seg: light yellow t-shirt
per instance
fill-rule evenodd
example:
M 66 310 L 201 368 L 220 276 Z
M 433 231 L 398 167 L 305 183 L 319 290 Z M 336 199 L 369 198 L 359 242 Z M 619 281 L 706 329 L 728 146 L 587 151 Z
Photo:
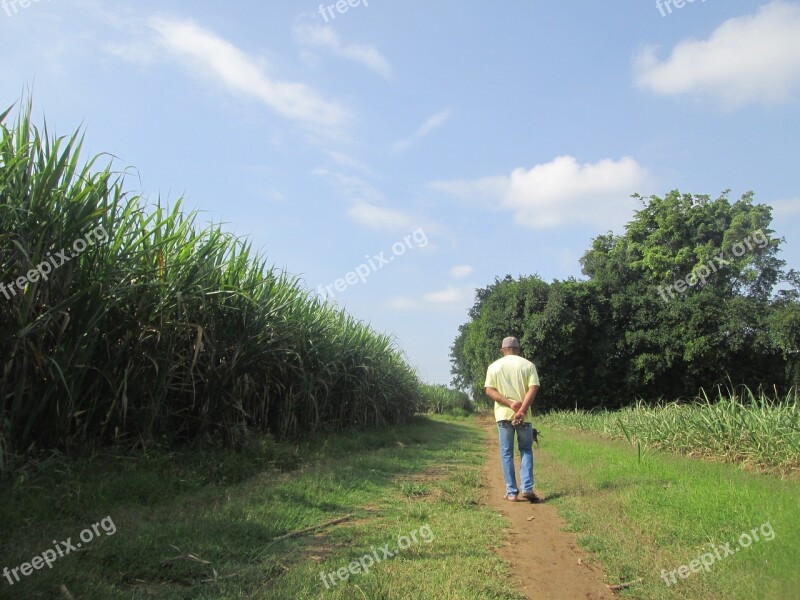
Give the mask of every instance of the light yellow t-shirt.
M 534 364 L 518 355 L 507 355 L 491 364 L 487 370 L 485 386 L 494 388 L 511 400 L 522 402 L 530 386 L 540 386 L 538 375 Z M 495 402 L 494 411 L 496 421 L 505 420 L 512 420 L 515 413 L 511 408 Z M 532 422 L 530 407 L 525 417 L 525 422 Z

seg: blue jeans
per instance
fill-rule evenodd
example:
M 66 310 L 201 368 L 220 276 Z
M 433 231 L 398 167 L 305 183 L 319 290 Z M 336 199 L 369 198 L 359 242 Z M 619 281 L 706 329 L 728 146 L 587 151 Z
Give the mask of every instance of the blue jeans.
M 532 447 L 533 441 L 533 431 L 531 423 L 525 423 L 515 429 L 509 421 L 497 421 L 498 427 L 501 459 L 507 495 L 519 495 L 517 484 L 514 461 L 514 439 L 516 431 L 518 445 L 521 457 L 521 464 L 520 473 L 523 492 L 533 491 L 534 480 L 533 469 L 534 464 Z

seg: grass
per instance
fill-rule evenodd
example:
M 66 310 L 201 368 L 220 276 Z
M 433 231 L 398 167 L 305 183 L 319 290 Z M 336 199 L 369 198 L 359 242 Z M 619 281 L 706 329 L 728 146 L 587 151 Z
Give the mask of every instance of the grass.
M 800 513 L 797 509 L 800 482 L 782 480 L 767 475 L 744 472 L 736 466 L 658 453 L 639 455 L 626 443 L 605 440 L 596 436 L 554 429 L 542 423 L 538 425 L 546 430 L 537 453 L 537 486 L 549 497 L 577 535 L 582 546 L 593 553 L 593 560 L 601 560 L 611 581 L 629 581 L 643 578 L 642 582 L 621 593 L 622 597 L 653 600 L 677 598 L 743 600 L 755 598 L 796 598 L 800 583 L 797 565 L 800 561 Z M 736 549 L 740 535 L 768 523 L 774 532 L 772 541 L 764 539 L 716 562 L 708 572 L 693 573 L 668 587 L 661 577 L 662 568 L 670 572 L 708 552 L 710 543 L 717 547 L 729 542 Z
M 451 414 L 465 416 L 475 412 L 475 406 L 468 396 L 465 392 L 452 389 L 444 385 L 423 384 L 421 387 L 421 402 L 418 408 L 418 412 L 432 414 Z
M 419 380 L 393 339 L 316 297 L 294 278 L 274 268 L 243 239 L 237 238 L 215 225 L 200 226 L 196 212 L 183 213 L 179 200 L 170 210 L 125 191 L 124 176 L 96 166 L 98 158 L 82 163 L 80 134 L 56 138 L 31 123 L 31 105 L 21 107 L 14 125 L 7 124 L 8 113 L 0 114 L 0 350 L 4 368 L 0 381 L 0 471 L 13 468 L 19 461 L 55 449 L 71 453 L 92 445 L 137 448 L 153 444 L 178 445 L 202 439 L 236 445 L 249 429 L 289 437 L 299 432 L 334 430 L 355 424 L 365 426 L 398 423 L 412 416 L 419 401 Z M 104 232 L 87 245 L 85 238 L 92 232 Z
M 672 403 L 653 408 L 642 404 L 613 412 L 564 411 L 551 413 L 542 417 L 540 422 L 548 425 L 599 433 L 611 437 L 627 440 L 642 452 L 653 449 L 736 463 L 760 470 L 789 475 L 800 474 L 800 402 L 793 391 L 783 398 L 771 398 L 743 387 L 740 391 L 719 392 L 713 401 L 704 394 L 692 404 Z
M 480 469 L 484 461 L 484 435 L 471 420 L 453 417 L 417 417 L 407 425 L 313 436 L 292 446 L 269 438 L 254 438 L 238 452 L 210 449 L 167 452 L 151 449 L 139 457 L 106 455 L 80 459 L 55 456 L 35 467 L 19 470 L 13 479 L 0 480 L 0 529 L 0 566 L 14 567 L 53 546 L 51 540 L 64 540 L 109 515 L 118 530 L 55 562 L 52 570 L 37 571 L 12 587 L 0 578 L 0 598 L 52 598 L 61 584 L 80 600 L 127 598 L 192 599 L 249 598 L 442 598 L 523 599 L 508 587 L 506 565 L 492 552 L 504 539 L 506 524 L 496 512 L 480 507 Z M 418 542 L 370 570 L 325 588 L 319 573 L 332 573 L 387 544 L 392 550 L 415 532 Z M 305 536 L 275 542 L 278 536 L 349 514 L 354 519 Z
M 523 600 L 508 584 L 508 567 L 493 551 L 505 540 L 507 524 L 497 512 L 481 507 L 480 471 L 485 459 L 485 434 L 471 417 L 416 417 L 407 425 L 316 435 L 290 443 L 255 435 L 237 452 L 206 447 L 168 451 L 151 448 L 138 456 L 105 454 L 84 458 L 55 456 L 0 480 L 0 529 L 0 568 L 17 566 L 47 549 L 110 516 L 116 533 L 105 535 L 12 586 L 0 577 L 0 598 L 56 598 L 60 584 L 81 600 L 134 598 L 183 599 L 272 598 L 367 599 L 422 598 Z M 742 471 L 738 466 L 652 452 L 639 456 L 628 444 L 583 433 L 569 432 L 537 423 L 545 431 L 536 453 L 537 488 L 550 498 L 595 562 L 601 562 L 611 581 L 644 580 L 620 595 L 641 600 L 791 598 L 800 586 L 796 565 L 800 559 L 800 482 Z M 734 549 L 741 534 L 760 527 L 763 539 L 668 587 L 661 578 L 662 570 L 672 571 L 729 542 Z M 395 552 L 401 544 L 409 547 L 371 567 L 369 573 L 347 574 L 348 566 L 368 555 L 383 557 L 381 546 Z M 278 537 L 347 515 L 352 519 L 307 535 L 277 541 Z M 348 580 L 326 578 L 342 569 Z M 764 534 L 767 522 L 775 538 Z

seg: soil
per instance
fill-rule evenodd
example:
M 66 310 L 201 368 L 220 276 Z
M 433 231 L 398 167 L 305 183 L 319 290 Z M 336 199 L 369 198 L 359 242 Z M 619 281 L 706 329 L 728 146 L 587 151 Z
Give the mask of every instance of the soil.
M 500 460 L 496 426 L 492 417 L 481 417 L 481 423 L 490 433 L 487 443 L 487 463 L 484 469 L 483 477 L 487 492 L 484 502 L 487 506 L 498 510 L 511 523 L 507 543 L 497 551 L 509 565 L 515 587 L 521 593 L 534 600 L 611 600 L 617 596 L 606 586 L 606 577 L 600 569 L 586 562 L 586 555 L 578 546 L 574 535 L 564 531 L 565 523 L 558 515 L 556 509 L 547 503 L 546 496 L 543 503 L 533 504 L 523 500 L 513 503 L 504 499 L 505 487 Z M 519 452 L 515 450 L 515 462 L 519 479 Z M 538 469 L 547 469 L 547 465 L 534 465 Z M 537 449 L 534 444 L 534 458 Z

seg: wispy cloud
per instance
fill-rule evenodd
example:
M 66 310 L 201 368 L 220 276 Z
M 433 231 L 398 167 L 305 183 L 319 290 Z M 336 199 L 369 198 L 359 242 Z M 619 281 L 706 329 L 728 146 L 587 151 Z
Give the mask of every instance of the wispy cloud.
M 513 211 L 517 223 L 535 229 L 544 229 L 579 223 L 605 227 L 617 227 L 630 217 L 634 207 L 629 196 L 637 192 L 646 192 L 643 187 L 649 184 L 649 174 L 634 159 L 628 157 L 617 160 L 606 159 L 593 164 L 579 164 L 573 156 L 561 156 L 548 163 L 537 165 L 530 169 L 518 168 L 509 175 L 501 175 L 472 180 L 442 181 L 429 183 L 430 188 L 467 200 L 480 202 L 484 207 Z
M 800 215 L 800 197 L 790 199 L 782 199 L 774 201 L 770 203 L 773 208 L 774 214 L 776 218 L 791 218 Z
M 729 19 L 718 27 L 707 40 L 687 40 L 678 44 L 667 59 L 660 62 L 653 47 L 646 48 L 637 57 L 635 65 L 636 85 L 662 95 L 675 96 L 693 94 L 721 101 L 727 108 L 737 108 L 747 104 L 779 104 L 791 100 L 800 86 L 800 4 L 780 0 L 763 6 L 753 15 Z
M 305 84 L 279 80 L 269 75 L 260 60 L 254 59 L 228 41 L 213 32 L 187 20 L 154 18 L 149 21 L 150 27 L 158 34 L 160 46 L 170 55 L 178 57 L 192 73 L 209 78 L 230 92 L 245 97 L 255 98 L 281 116 L 329 133 L 340 131 L 348 125 L 352 118 L 349 111 L 336 102 L 324 99 L 320 94 Z
M 354 201 L 348 210 L 348 215 L 356 222 L 371 229 L 394 232 L 407 232 L 420 227 L 420 221 L 404 212 L 381 206 L 365 201 Z
M 362 178 L 345 174 L 325 168 L 320 167 L 313 170 L 310 174 L 323 178 L 342 196 L 349 200 L 382 202 L 384 198 L 382 193 Z
M 395 310 L 407 311 L 432 308 L 463 311 L 473 304 L 475 293 L 475 288 L 471 286 L 451 286 L 446 288 L 426 293 L 419 298 L 408 296 L 397 296 L 389 299 L 386 303 L 386 307 Z
M 401 152 L 407 149 L 416 141 L 425 137 L 435 130 L 446 124 L 452 116 L 452 111 L 448 108 L 431 116 L 410 136 L 400 140 L 392 144 L 392 150 L 395 152 Z
M 326 149 L 322 151 L 336 164 L 342 167 L 346 167 L 358 170 L 371 175 L 375 175 L 375 173 L 363 162 L 343 152 Z
M 415 310 L 421 307 L 421 303 L 413 298 L 405 296 L 397 296 L 389 299 L 386 303 L 386 307 L 390 309 L 406 311 Z
M 427 302 L 434 304 L 449 304 L 460 303 L 469 300 L 474 291 L 472 287 L 458 287 L 453 286 L 440 290 L 424 294 L 423 298 Z
M 469 276 L 474 272 L 474 268 L 469 265 L 460 265 L 452 268 L 450 272 L 450 277 L 457 279 L 462 279 Z
M 407 233 L 420 227 L 429 233 L 437 233 L 442 231 L 441 227 L 436 223 L 409 213 L 389 207 L 383 194 L 363 178 L 320 167 L 313 170 L 310 174 L 323 178 L 344 198 L 350 202 L 347 212 L 349 218 L 360 225 L 373 230 L 397 233 Z M 436 249 L 432 243 L 425 248 L 430 251 Z
M 345 43 L 331 26 L 301 21 L 294 26 L 294 35 L 298 43 L 308 46 L 324 48 L 341 58 L 354 61 L 388 79 L 392 77 L 392 67 L 390 63 L 373 44 Z

